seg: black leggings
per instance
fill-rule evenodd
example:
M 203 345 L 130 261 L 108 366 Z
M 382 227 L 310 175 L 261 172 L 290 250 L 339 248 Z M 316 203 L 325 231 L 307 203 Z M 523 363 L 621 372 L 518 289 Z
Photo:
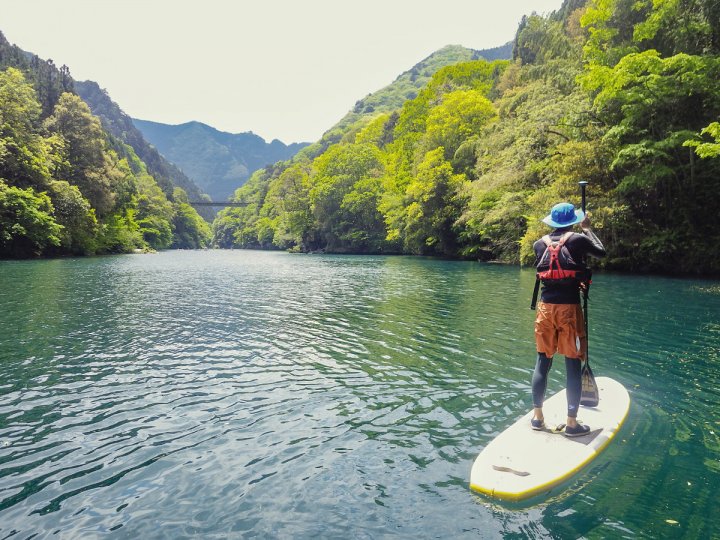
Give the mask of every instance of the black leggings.
M 577 358 L 573 358 L 565 357 L 567 384 L 567 395 L 568 411 L 567 416 L 573 418 L 577 417 L 581 396 L 582 385 L 581 378 L 581 361 Z M 533 404 L 536 409 L 542 407 L 547 386 L 548 373 L 552 365 L 552 357 L 548 358 L 544 353 L 538 353 L 536 365 L 532 380 L 532 384 Z

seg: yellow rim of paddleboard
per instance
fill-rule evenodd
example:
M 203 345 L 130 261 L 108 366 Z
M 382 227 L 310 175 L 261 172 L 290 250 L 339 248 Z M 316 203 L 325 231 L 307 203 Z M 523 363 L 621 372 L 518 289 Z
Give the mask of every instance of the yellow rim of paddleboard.
M 580 464 L 566 473 L 558 477 L 543 484 L 524 491 L 516 492 L 506 492 L 494 489 L 485 488 L 471 483 L 470 488 L 475 491 L 503 500 L 510 501 L 517 501 L 525 499 L 544 491 L 552 488 L 568 479 L 579 471 L 605 449 L 615 436 L 619 432 L 627 417 L 629 411 L 630 403 L 629 401 L 622 418 L 616 429 L 611 432 L 604 443 L 600 446 Z

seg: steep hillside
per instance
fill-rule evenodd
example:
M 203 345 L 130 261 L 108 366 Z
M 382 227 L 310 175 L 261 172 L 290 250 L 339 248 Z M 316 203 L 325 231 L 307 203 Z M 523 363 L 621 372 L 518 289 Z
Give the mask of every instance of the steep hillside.
M 134 126 L 131 118 L 126 114 L 95 81 L 75 81 L 75 89 L 79 95 L 90 107 L 92 113 L 100 119 L 104 128 L 116 138 L 133 148 L 138 157 L 147 165 L 148 172 L 153 175 L 166 194 L 171 195 L 174 187 L 181 187 L 192 200 L 198 200 L 203 198 L 203 193 L 195 183 L 173 164 L 167 160 L 150 144 L 146 140 L 141 132 Z
M 399 109 L 405 101 L 415 98 L 420 90 L 428 83 L 433 75 L 442 67 L 458 63 L 481 59 L 490 61 L 510 59 L 512 54 L 512 45 L 509 43 L 504 46 L 492 49 L 479 51 L 463 47 L 459 45 L 449 45 L 437 51 L 417 64 L 412 68 L 398 76 L 394 82 L 358 101 L 350 114 L 356 114 L 386 112 Z
M 0 32 L 0 258 L 116 253 L 152 249 L 204 247 L 210 239 L 210 227 L 187 202 L 187 193 L 163 178 L 163 190 L 130 144 L 108 131 L 76 92 L 68 66 L 56 67 L 51 60 L 44 60 L 9 43 Z
M 170 125 L 149 121 L 134 119 L 134 124 L 162 155 L 179 167 L 197 183 L 214 200 L 226 200 L 236 189 L 242 185 L 253 172 L 267 165 L 290 158 L 307 144 L 297 143 L 286 145 L 277 139 L 267 144 L 264 139 L 252 133 L 231 134 L 217 130 L 200 122 L 191 122 L 179 125 Z
M 405 101 L 413 99 L 417 96 L 420 90 L 425 87 L 435 73 L 443 67 L 459 63 L 482 59 L 489 61 L 498 60 L 509 60 L 512 56 L 512 42 L 502 46 L 484 50 L 475 50 L 466 48 L 459 45 L 448 45 L 437 51 L 397 77 L 392 83 L 358 101 L 353 108 L 334 126 L 327 131 L 323 137 L 324 146 L 336 142 L 354 125 L 361 124 L 363 120 L 385 112 L 390 112 L 400 109 Z

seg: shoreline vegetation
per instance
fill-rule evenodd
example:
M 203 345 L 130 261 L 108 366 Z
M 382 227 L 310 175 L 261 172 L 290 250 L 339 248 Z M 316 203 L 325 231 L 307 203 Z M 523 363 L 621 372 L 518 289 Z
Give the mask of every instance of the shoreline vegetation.
M 0 40 L 0 258 L 127 253 L 135 250 L 204 247 L 270 249 L 315 253 L 418 255 L 525 265 L 532 263 L 532 242 L 547 231 L 540 219 L 559 200 L 579 204 L 577 180 L 588 180 L 589 211 L 608 252 L 598 269 L 669 275 L 720 276 L 720 232 L 715 225 L 720 204 L 720 6 L 711 0 L 689 3 L 643 0 L 565 0 L 557 12 L 523 17 L 512 44 L 512 59 L 487 61 L 456 45 L 440 50 L 382 90 L 359 101 L 350 113 L 318 140 L 289 159 L 256 171 L 231 199 L 246 205 L 219 211 L 211 226 L 191 207 L 185 190 L 151 173 L 134 148 L 108 132 L 76 93 L 67 67 L 58 68 Z
M 609 252 L 598 268 L 654 274 L 717 275 L 720 271 L 720 232 L 715 225 L 720 195 L 720 6 L 710 1 L 686 3 L 619 0 L 566 0 L 559 10 L 547 16 L 532 15 L 523 19 L 515 37 L 511 61 L 468 60 L 439 68 L 420 91 L 397 108 L 384 108 L 381 100 L 357 102 L 352 123 L 343 122 L 290 160 L 257 171 L 232 199 L 247 206 L 222 210 L 214 221 L 214 241 L 219 247 L 284 248 L 308 251 L 415 254 L 532 264 L 532 243 L 547 231 L 540 220 L 555 203 L 565 200 L 579 206 L 578 180 L 588 180 L 588 208 L 596 230 Z

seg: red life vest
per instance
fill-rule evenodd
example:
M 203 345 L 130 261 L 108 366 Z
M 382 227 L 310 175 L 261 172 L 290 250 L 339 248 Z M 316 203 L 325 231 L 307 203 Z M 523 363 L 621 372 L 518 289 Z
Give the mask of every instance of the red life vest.
M 544 253 L 540 258 L 537 267 L 537 278 L 541 280 L 546 284 L 568 284 L 577 283 L 585 277 L 587 272 L 584 266 L 575 262 L 567 247 L 563 244 L 575 233 L 568 231 L 558 240 L 552 240 L 549 235 L 545 235 L 542 239 L 546 246 Z

